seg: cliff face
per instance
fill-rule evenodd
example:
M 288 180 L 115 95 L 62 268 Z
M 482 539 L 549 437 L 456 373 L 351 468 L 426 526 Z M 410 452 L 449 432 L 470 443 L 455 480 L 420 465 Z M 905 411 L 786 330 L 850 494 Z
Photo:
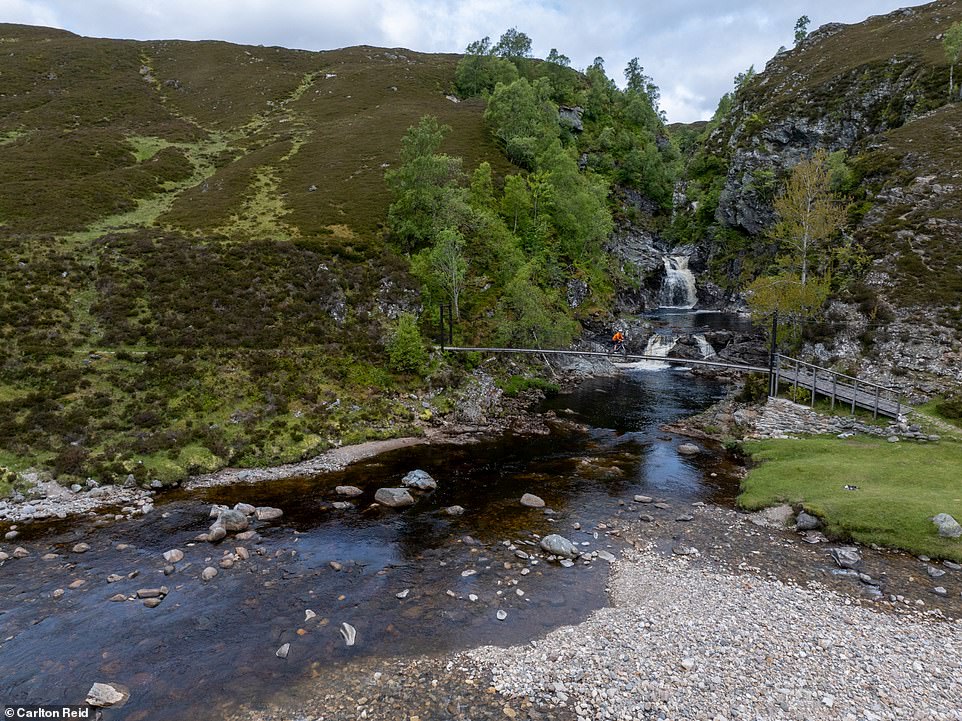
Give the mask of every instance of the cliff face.
M 700 242 L 712 268 L 731 284 L 743 283 L 765 267 L 778 245 L 764 234 L 773 221 L 772 200 L 794 164 L 819 148 L 839 153 L 838 162 L 849 176 L 845 191 L 851 202 L 847 231 L 870 255 L 870 270 L 856 292 L 847 292 L 834 304 L 820 338 L 810 338 L 810 348 L 828 362 L 867 357 L 872 370 L 895 381 L 906 372 L 955 378 L 957 374 L 948 361 L 958 353 L 962 314 L 962 236 L 960 198 L 962 159 L 959 144 L 962 104 L 950 101 L 948 90 L 949 71 L 941 41 L 949 25 L 962 19 L 961 0 L 940 0 L 920 7 L 906 8 L 853 25 L 824 25 L 793 49 L 778 54 L 735 94 L 731 109 L 704 137 L 701 154 L 715 158 L 716 205 Z

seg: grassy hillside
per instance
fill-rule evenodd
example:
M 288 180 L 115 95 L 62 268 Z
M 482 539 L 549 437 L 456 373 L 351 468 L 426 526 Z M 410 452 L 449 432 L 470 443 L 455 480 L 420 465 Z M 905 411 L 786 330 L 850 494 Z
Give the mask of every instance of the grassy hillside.
M 59 30 L 0 24 L 4 113 L 0 117 L 0 307 L 0 466 L 48 465 L 62 475 L 169 479 L 227 463 L 271 463 L 307 455 L 337 442 L 402 433 L 423 409 L 406 395 L 412 381 L 384 371 L 383 350 L 388 325 L 400 311 L 417 309 L 418 296 L 406 264 L 385 242 L 381 231 L 390 198 L 384 182 L 385 169 L 397 163 L 401 136 L 423 115 L 430 113 L 452 128 L 441 150 L 464 158 L 467 169 L 486 159 L 498 176 L 511 168 L 482 123 L 483 102 L 447 100 L 458 57 L 365 47 L 318 53 L 210 42 L 135 42 L 82 38 Z

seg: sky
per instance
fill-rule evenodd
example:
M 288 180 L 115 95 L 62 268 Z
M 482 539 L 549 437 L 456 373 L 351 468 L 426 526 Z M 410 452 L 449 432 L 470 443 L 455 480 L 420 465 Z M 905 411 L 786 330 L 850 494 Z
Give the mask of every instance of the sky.
M 152 0 L 0 0 L 0 21 L 63 28 L 84 36 L 138 39 L 212 39 L 245 44 L 324 50 L 363 44 L 431 52 L 462 52 L 469 43 L 488 35 L 495 42 L 506 29 L 514 27 L 531 37 L 533 55 L 544 58 L 553 47 L 571 59 L 572 67 L 583 69 L 602 56 L 608 76 L 623 86 L 623 69 L 634 56 L 661 89 L 661 106 L 670 122 L 689 122 L 711 117 L 721 96 L 732 88 L 734 76 L 752 65 L 760 71 L 781 46 L 792 46 L 795 22 L 802 14 L 810 17 L 809 31 L 829 22 L 852 23 L 908 5 L 922 4 L 912 0 L 586 0 Z

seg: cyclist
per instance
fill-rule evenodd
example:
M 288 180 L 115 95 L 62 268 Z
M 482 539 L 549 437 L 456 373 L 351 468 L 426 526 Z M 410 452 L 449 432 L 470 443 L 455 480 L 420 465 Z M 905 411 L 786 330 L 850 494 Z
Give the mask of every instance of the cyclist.
M 627 349 L 625 345 L 625 335 L 619 330 L 613 334 L 611 341 L 611 348 L 609 352 L 609 356 L 614 353 L 623 352 L 627 355 Z

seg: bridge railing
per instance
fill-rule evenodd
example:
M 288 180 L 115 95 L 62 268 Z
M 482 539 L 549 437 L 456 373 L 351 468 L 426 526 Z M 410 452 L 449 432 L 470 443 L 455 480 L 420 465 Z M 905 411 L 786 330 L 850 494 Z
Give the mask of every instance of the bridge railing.
M 896 419 L 911 408 L 903 402 L 900 389 L 882 385 L 776 353 L 773 362 L 770 396 L 777 397 L 782 382 L 790 383 L 793 400 L 797 401 L 800 388 L 808 392 L 810 408 L 814 406 L 817 394 L 829 399 L 833 410 L 837 404 L 844 404 L 854 414 L 856 407 L 871 411 L 876 419 L 880 413 Z

